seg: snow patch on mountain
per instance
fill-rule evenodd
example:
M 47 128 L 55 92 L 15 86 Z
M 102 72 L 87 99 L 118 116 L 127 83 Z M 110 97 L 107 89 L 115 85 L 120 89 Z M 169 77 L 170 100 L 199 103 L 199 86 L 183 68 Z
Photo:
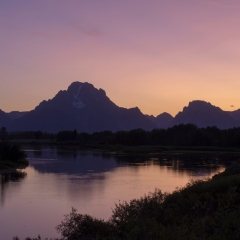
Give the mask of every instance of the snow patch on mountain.
M 83 103 L 79 97 L 76 101 L 75 99 L 73 103 L 72 102 L 73 107 L 79 108 L 80 109 L 85 107 L 87 105 Z
M 83 86 L 79 86 L 79 88 L 77 94 L 72 95 L 74 96 L 74 100 L 72 104 L 73 106 L 74 107 L 75 107 L 80 109 L 85 107 L 87 105 L 85 104 L 84 104 L 79 96 L 80 91 L 82 87 Z
M 77 101 L 78 97 L 78 96 L 82 87 L 80 84 L 78 91 L 76 95 L 74 93 L 74 99 L 76 99 Z

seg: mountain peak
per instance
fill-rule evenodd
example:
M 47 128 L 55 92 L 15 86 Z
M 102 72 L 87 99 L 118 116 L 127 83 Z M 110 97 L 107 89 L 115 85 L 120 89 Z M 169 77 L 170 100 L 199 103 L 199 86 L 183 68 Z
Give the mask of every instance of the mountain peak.
M 188 107 L 216 107 L 213 105 L 209 102 L 208 102 L 201 100 L 194 100 L 190 102 L 189 101 Z
M 170 126 L 169 125 L 173 119 L 173 118 L 169 113 L 165 112 L 164 112 L 160 114 L 156 117 L 155 118 L 152 114 L 151 116 L 147 115 L 146 115 L 153 123 L 157 125 L 157 127 L 162 129 L 166 129 Z
M 163 117 L 171 119 L 173 118 L 172 115 L 166 112 L 164 112 L 160 114 L 155 118 Z
M 127 109 L 119 107 L 112 102 L 106 95 L 105 90 L 95 88 L 92 84 L 85 82 L 73 82 L 67 89 L 59 91 L 53 98 L 46 101 L 42 101 L 35 109 L 19 119 L 15 120 L 14 130 L 38 130 L 50 132 L 57 132 L 63 130 L 77 129 L 77 131 L 94 132 L 109 130 L 113 131 L 124 130 L 128 130 L 136 128 L 142 128 L 148 130 L 150 130 L 156 126 L 144 116 L 138 108 Z
M 218 107 L 212 105 L 211 103 L 199 100 L 195 100 L 191 102 L 190 101 L 188 106 L 183 108 L 183 110 L 176 115 L 171 124 L 171 126 L 181 124 L 186 124 L 191 123 L 196 125 L 199 127 L 215 126 L 221 129 L 231 128 L 237 124 L 233 118 L 231 117 L 229 113 L 225 112 L 221 109 Z
M 87 82 L 81 82 L 78 81 L 71 83 L 68 88 L 67 91 L 73 92 L 74 91 L 78 90 L 80 86 L 81 89 L 82 88 L 84 87 L 86 89 L 95 89 L 93 85 Z
M 106 96 L 106 92 L 102 89 L 101 88 L 99 89 L 96 88 L 91 84 L 87 82 L 80 82 L 76 81 L 76 82 L 71 83 L 67 90 L 67 92 L 73 93 L 75 98 L 80 95 L 84 92 L 85 94 L 97 96 L 97 98 L 101 97 L 105 97 Z

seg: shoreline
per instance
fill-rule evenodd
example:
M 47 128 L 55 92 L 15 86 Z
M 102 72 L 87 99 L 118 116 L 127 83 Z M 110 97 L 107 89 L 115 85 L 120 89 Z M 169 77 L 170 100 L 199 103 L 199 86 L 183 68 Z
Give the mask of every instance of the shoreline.
M 11 161 L 3 161 L 5 160 L 0 161 L 0 173 L 9 173 L 13 172 L 17 170 L 21 170 L 24 169 L 29 166 L 29 161 L 25 159 L 21 159 L 23 160 L 19 160 L 15 162 Z
M 173 146 L 151 145 L 146 145 L 134 146 L 114 144 L 102 144 L 92 143 L 84 144 L 80 142 L 72 141 L 61 142 L 53 141 L 39 140 L 41 141 L 25 140 L 18 141 L 9 141 L 13 144 L 17 144 L 23 146 L 29 145 L 30 146 L 56 146 L 54 147 L 62 146 L 82 150 L 91 150 L 111 153 L 112 154 L 122 155 L 129 154 L 147 154 L 151 155 L 156 154 L 172 154 L 193 153 L 199 154 L 199 153 L 203 154 L 204 153 L 208 154 L 221 153 L 235 153 L 240 154 L 240 148 L 232 147 L 225 147 L 203 146 Z

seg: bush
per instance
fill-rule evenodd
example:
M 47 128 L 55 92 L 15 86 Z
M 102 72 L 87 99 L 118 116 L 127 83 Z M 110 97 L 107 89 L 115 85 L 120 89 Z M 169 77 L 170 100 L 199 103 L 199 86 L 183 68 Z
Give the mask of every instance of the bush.
M 70 215 L 65 216 L 65 219 L 57 228 L 64 238 L 71 240 L 82 239 L 127 239 L 131 240 L 154 239 L 240 239 L 240 176 L 239 171 L 233 171 L 231 166 L 223 173 L 217 175 L 211 179 L 192 181 L 188 183 L 186 187 L 178 189 L 171 194 L 162 192 L 158 190 L 139 199 L 134 199 L 129 202 L 117 203 L 109 221 L 98 220 L 86 215 L 77 214 L 76 209 L 72 209 Z M 239 169 L 239 165 L 235 165 L 233 169 Z
M 88 239 L 102 239 L 103 235 L 105 239 L 110 238 L 113 232 L 114 232 L 114 228 L 110 223 L 106 222 L 103 220 L 99 220 L 87 215 L 78 214 L 76 209 L 72 208 L 72 210 L 70 214 L 69 215 L 65 215 L 65 219 L 61 222 L 61 224 L 56 227 L 56 230 L 61 233 L 61 234 L 64 238 L 69 240 Z
M 16 161 L 27 158 L 25 153 L 21 148 L 19 145 L 11 145 L 7 143 L 4 143 L 1 150 L 2 154 L 1 159 L 3 160 Z

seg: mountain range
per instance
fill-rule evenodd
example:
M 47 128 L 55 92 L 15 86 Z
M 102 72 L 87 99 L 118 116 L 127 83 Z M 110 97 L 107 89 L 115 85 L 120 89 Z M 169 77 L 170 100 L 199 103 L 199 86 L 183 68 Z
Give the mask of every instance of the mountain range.
M 188 106 L 181 111 L 174 117 L 167 113 L 162 113 L 156 117 L 143 114 L 137 107 L 128 109 L 124 108 L 118 106 L 109 99 L 103 89 L 97 89 L 90 83 L 73 82 L 66 90 L 61 90 L 51 99 L 42 101 L 34 110 L 27 112 L 20 112 L 16 111 L 8 113 L 0 110 L 0 127 L 5 126 L 8 131 L 43 131 L 55 133 L 64 130 L 71 130 L 75 129 L 79 132 L 89 132 L 89 133 L 107 130 L 115 132 L 121 130 L 127 131 L 132 129 L 141 128 L 145 130 L 151 130 L 155 128 L 167 128 L 175 125 L 191 123 L 200 127 L 215 126 L 221 129 L 226 129 L 240 126 L 240 109 L 235 111 L 224 111 L 208 102 L 197 100 L 190 102 Z

